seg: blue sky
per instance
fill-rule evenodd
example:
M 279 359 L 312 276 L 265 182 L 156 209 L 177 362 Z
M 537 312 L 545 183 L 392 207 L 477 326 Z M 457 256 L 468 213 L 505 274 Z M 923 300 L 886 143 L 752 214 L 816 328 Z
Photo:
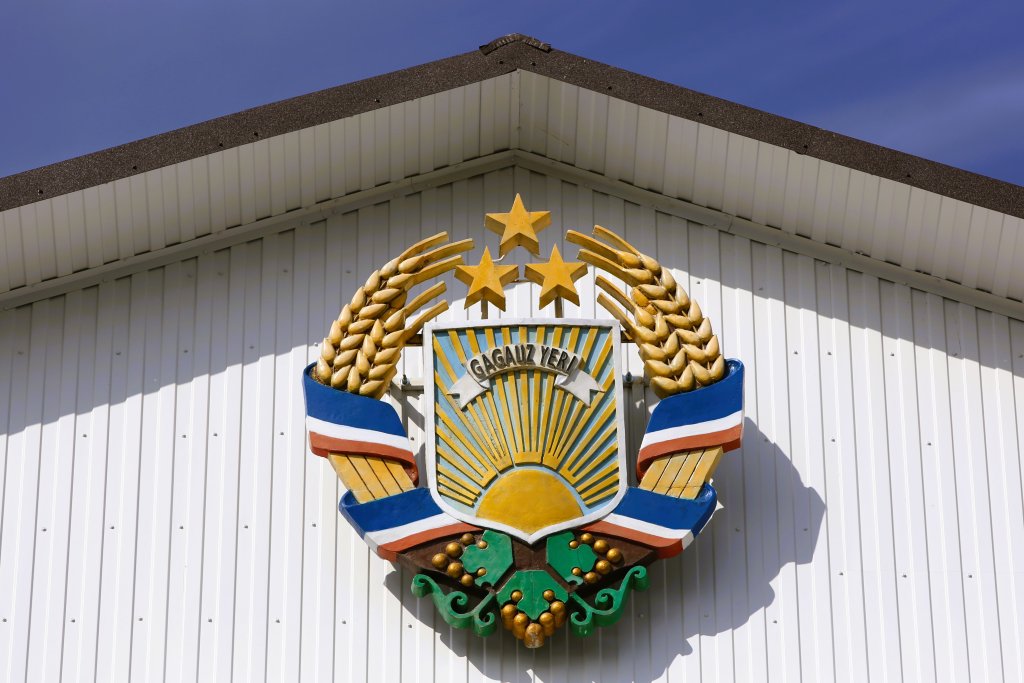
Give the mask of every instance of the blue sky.
M 528 33 L 567 51 L 821 127 L 1001 179 L 1024 185 L 1024 2 L 796 2 L 759 4 L 674 2 L 412 2 L 226 1 L 12 0 L 0 6 L 0 177 L 262 104 L 467 51 L 510 31 Z

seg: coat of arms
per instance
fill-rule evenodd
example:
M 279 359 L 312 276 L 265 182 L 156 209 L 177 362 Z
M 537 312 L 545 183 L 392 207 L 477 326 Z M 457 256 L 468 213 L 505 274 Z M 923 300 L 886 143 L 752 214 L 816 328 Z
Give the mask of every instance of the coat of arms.
M 303 373 L 311 451 L 328 459 L 347 489 L 339 509 L 377 554 L 416 571 L 411 590 L 420 597 L 430 596 L 448 624 L 489 636 L 500 624 L 528 647 L 539 647 L 564 624 L 581 637 L 618 620 L 630 591 L 647 589 L 647 564 L 682 551 L 701 531 L 718 505 L 710 478 L 723 452 L 739 446 L 742 429 L 742 363 L 724 358 L 709 321 L 667 268 L 608 229 L 595 225 L 592 237 L 570 230 L 565 239 L 580 246 L 577 263 L 564 261 L 556 246 L 545 262 L 524 264 L 522 276 L 540 286 L 539 308 L 553 310 L 551 317 L 488 318 L 491 306 L 505 311 L 504 288 L 520 278 L 520 265 L 504 262 L 517 247 L 539 256 L 537 232 L 551 224 L 549 212 L 528 212 L 518 194 L 509 213 L 486 214 L 486 226 L 501 234 L 497 262 L 486 247 L 477 265 L 465 265 L 461 254 L 473 248 L 473 240 L 449 242 L 445 232 L 419 242 L 373 273 L 333 323 L 319 359 Z M 423 409 L 426 438 L 420 463 L 397 413 L 385 399 L 404 348 L 419 339 L 425 356 Z M 622 352 L 639 352 L 651 387 L 660 400 L 650 415 L 639 454 L 627 454 L 624 440 Z M 458 324 L 431 322 L 449 307 L 446 301 L 427 305 L 446 291 L 442 281 L 409 298 L 414 288 L 452 270 L 468 288 L 465 307 L 480 306 L 478 320 Z M 580 304 L 575 284 L 590 266 L 597 269 L 598 302 L 615 320 L 565 318 L 562 300 Z M 627 462 L 635 462 L 636 485 L 631 485 Z

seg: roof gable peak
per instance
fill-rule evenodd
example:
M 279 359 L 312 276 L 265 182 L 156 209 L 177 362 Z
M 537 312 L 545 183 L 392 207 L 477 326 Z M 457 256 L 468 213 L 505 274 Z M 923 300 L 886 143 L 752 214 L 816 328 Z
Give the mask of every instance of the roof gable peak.
M 531 36 L 519 33 L 512 33 L 500 37 L 480 46 L 480 50 L 484 55 L 488 55 L 501 48 L 514 43 L 521 43 L 534 48 L 543 52 L 550 52 L 552 48 L 551 45 Z

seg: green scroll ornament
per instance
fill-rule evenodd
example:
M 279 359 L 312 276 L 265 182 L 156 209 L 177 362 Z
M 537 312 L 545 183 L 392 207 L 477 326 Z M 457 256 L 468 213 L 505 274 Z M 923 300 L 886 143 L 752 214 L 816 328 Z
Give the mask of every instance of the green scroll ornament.
M 477 635 L 483 637 L 488 636 L 494 632 L 497 626 L 495 597 L 490 593 L 474 607 L 470 610 L 466 611 L 469 600 L 466 594 L 460 591 L 453 591 L 446 594 L 435 581 L 425 574 L 418 574 L 412 578 L 411 590 L 415 596 L 420 598 L 430 595 L 438 611 L 446 623 L 455 628 L 472 628 Z
M 603 588 L 594 595 L 594 606 L 588 603 L 575 592 L 570 598 L 574 608 L 570 618 L 570 622 L 574 635 L 582 637 L 592 634 L 596 625 L 602 627 L 614 624 L 621 616 L 631 590 L 643 591 L 647 589 L 649 583 L 646 568 L 642 566 L 634 566 L 627 572 L 618 588 Z

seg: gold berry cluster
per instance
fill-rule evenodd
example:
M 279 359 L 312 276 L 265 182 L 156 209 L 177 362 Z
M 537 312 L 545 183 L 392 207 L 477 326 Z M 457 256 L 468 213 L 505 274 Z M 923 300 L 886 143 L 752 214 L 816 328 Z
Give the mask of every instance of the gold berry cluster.
M 580 567 L 573 567 L 571 571 L 575 576 L 580 577 L 588 584 L 596 584 L 602 575 L 607 575 L 614 569 L 614 565 L 622 564 L 623 554 L 618 548 L 612 547 L 605 539 L 595 539 L 592 534 L 584 532 L 576 540 L 570 541 L 569 546 L 574 549 L 579 547 L 580 543 L 590 546 L 599 558 L 595 564 L 593 570 L 584 573 Z
M 517 604 L 523 597 L 522 591 L 516 590 L 511 593 L 511 601 L 502 606 L 500 613 L 504 628 L 511 631 L 516 638 L 522 640 L 527 647 L 532 648 L 542 647 L 546 637 L 552 636 L 557 628 L 561 627 L 565 623 L 567 616 L 567 608 L 564 602 L 557 599 L 554 591 L 549 589 L 543 592 L 543 597 L 549 604 L 548 609 L 540 614 L 535 622 L 524 612 L 518 609 Z
M 432 566 L 438 570 L 443 571 L 451 578 L 457 580 L 464 586 L 469 587 L 473 585 L 476 577 L 483 577 L 486 573 L 486 569 L 481 567 L 474 574 L 467 571 L 460 560 L 465 548 L 475 543 L 480 548 L 484 550 L 487 546 L 487 542 L 483 540 L 477 541 L 472 533 L 464 533 L 458 541 L 452 541 L 445 546 L 444 552 L 435 554 L 431 560 Z

